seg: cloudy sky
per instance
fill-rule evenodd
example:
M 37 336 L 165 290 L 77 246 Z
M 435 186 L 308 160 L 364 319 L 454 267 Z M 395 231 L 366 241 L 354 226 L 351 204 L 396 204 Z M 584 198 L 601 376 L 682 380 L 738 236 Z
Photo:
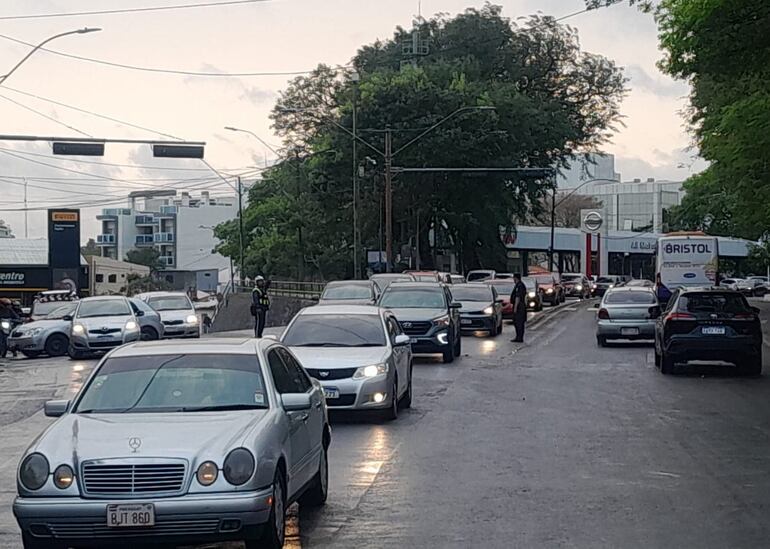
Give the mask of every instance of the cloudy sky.
M 319 63 L 345 65 L 360 45 L 390 36 L 397 25 L 408 27 L 418 10 L 419 0 L 275 0 L 223 7 L 108 15 L 2 20 L 6 16 L 180 4 L 187 0 L 4 0 L 0 9 L 0 74 L 11 68 L 30 49 L 8 38 L 35 44 L 53 34 L 83 27 L 102 27 L 102 32 L 64 37 L 50 44 L 51 50 L 125 65 L 211 73 L 287 73 L 312 69 Z M 250 176 L 274 156 L 252 136 L 224 131 L 226 125 L 247 128 L 271 144 L 278 145 L 267 117 L 278 93 L 291 76 L 205 77 L 132 70 L 38 52 L 0 87 L 0 133 L 67 136 L 85 135 L 135 139 L 157 139 L 163 135 L 207 142 L 206 160 L 223 173 Z M 631 90 L 622 107 L 625 123 L 605 149 L 616 156 L 616 168 L 626 181 L 635 177 L 681 180 L 704 166 L 688 149 L 690 142 L 680 112 L 686 104 L 687 86 L 660 73 L 655 64 L 660 57 L 655 24 L 649 16 L 623 4 L 573 16 L 566 21 L 578 29 L 583 49 L 608 56 L 625 69 Z M 103 158 L 93 158 L 87 163 L 51 156 L 49 144 L 0 142 L 0 217 L 11 224 L 17 236 L 24 236 L 23 190 L 26 177 L 29 208 L 118 201 L 130 190 L 161 186 L 226 193 L 229 188 L 199 161 L 155 161 L 146 146 L 112 145 Z M 511 19 L 539 12 L 560 17 L 583 9 L 583 0 L 497 0 Z M 439 12 L 454 14 L 484 2 L 469 0 L 422 0 L 421 7 L 424 17 Z M 83 240 L 100 230 L 94 216 L 101 206 L 84 209 Z M 29 237 L 45 235 L 44 213 L 32 210 L 29 214 Z M 140 129 L 62 106 L 67 105 L 144 128 Z

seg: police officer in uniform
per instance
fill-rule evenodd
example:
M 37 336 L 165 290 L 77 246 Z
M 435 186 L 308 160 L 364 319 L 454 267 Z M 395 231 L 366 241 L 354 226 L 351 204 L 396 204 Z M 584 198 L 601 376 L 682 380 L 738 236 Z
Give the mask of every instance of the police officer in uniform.
M 527 290 L 521 279 L 521 274 L 515 272 L 514 277 L 515 283 L 510 300 L 513 305 L 513 321 L 516 332 L 516 337 L 511 342 L 523 342 L 527 315 L 526 300 Z
M 257 276 L 255 280 L 256 285 L 252 293 L 252 299 L 251 312 L 255 319 L 255 337 L 260 338 L 262 337 L 265 325 L 267 312 L 270 307 L 270 300 L 267 291 L 265 280 L 262 276 Z

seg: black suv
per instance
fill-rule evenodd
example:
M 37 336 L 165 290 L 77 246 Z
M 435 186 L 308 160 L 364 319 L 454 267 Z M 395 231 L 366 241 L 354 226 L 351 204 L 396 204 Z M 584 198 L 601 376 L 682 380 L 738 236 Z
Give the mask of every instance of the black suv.
M 393 282 L 383 292 L 379 301 L 379 306 L 392 310 L 405 334 L 410 336 L 413 353 L 441 353 L 445 363 L 452 362 L 461 352 L 460 312 L 461 304 L 453 302 L 449 288 L 442 283 L 422 282 Z
M 722 361 L 735 364 L 746 375 L 760 375 L 762 370 L 762 333 L 758 309 L 749 305 L 745 297 L 738 292 L 721 288 L 694 288 L 676 290 L 662 312 L 656 307 L 651 308 L 652 315 L 657 316 L 655 338 L 655 362 L 663 374 L 673 373 L 675 364 L 696 360 L 705 361 Z

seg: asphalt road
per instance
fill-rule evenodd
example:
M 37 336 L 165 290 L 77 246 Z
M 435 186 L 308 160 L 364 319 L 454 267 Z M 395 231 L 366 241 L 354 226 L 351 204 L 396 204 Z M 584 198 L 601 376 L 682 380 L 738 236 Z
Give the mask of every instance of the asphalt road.
M 496 338 L 466 337 L 463 343 L 463 357 L 450 366 L 431 359 L 419 359 L 415 365 L 414 406 L 393 423 L 362 417 L 334 416 L 330 465 L 330 499 L 324 510 L 293 515 L 287 548 L 463 547 L 761 547 L 770 539 L 770 373 L 758 379 L 735 377 L 727 368 L 690 369 L 676 377 L 662 376 L 654 367 L 650 346 L 620 345 L 598 349 L 592 332 L 595 313 L 586 302 L 575 302 L 541 317 L 523 345 L 511 343 L 512 327 Z M 10 507 L 15 491 L 15 469 L 24 446 L 50 423 L 39 411 L 45 399 L 73 394 L 95 362 L 58 359 L 7 361 L 0 369 L 0 549 L 21 547 Z M 762 309 L 770 318 L 770 303 Z

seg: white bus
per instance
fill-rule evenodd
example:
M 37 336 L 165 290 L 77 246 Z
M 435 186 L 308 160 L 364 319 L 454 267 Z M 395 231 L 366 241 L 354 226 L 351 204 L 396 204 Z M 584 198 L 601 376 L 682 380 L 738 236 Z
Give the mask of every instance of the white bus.
M 660 274 L 662 284 L 671 290 L 684 286 L 707 286 L 718 285 L 718 238 L 699 233 L 680 233 L 660 237 L 658 241 L 656 272 Z

